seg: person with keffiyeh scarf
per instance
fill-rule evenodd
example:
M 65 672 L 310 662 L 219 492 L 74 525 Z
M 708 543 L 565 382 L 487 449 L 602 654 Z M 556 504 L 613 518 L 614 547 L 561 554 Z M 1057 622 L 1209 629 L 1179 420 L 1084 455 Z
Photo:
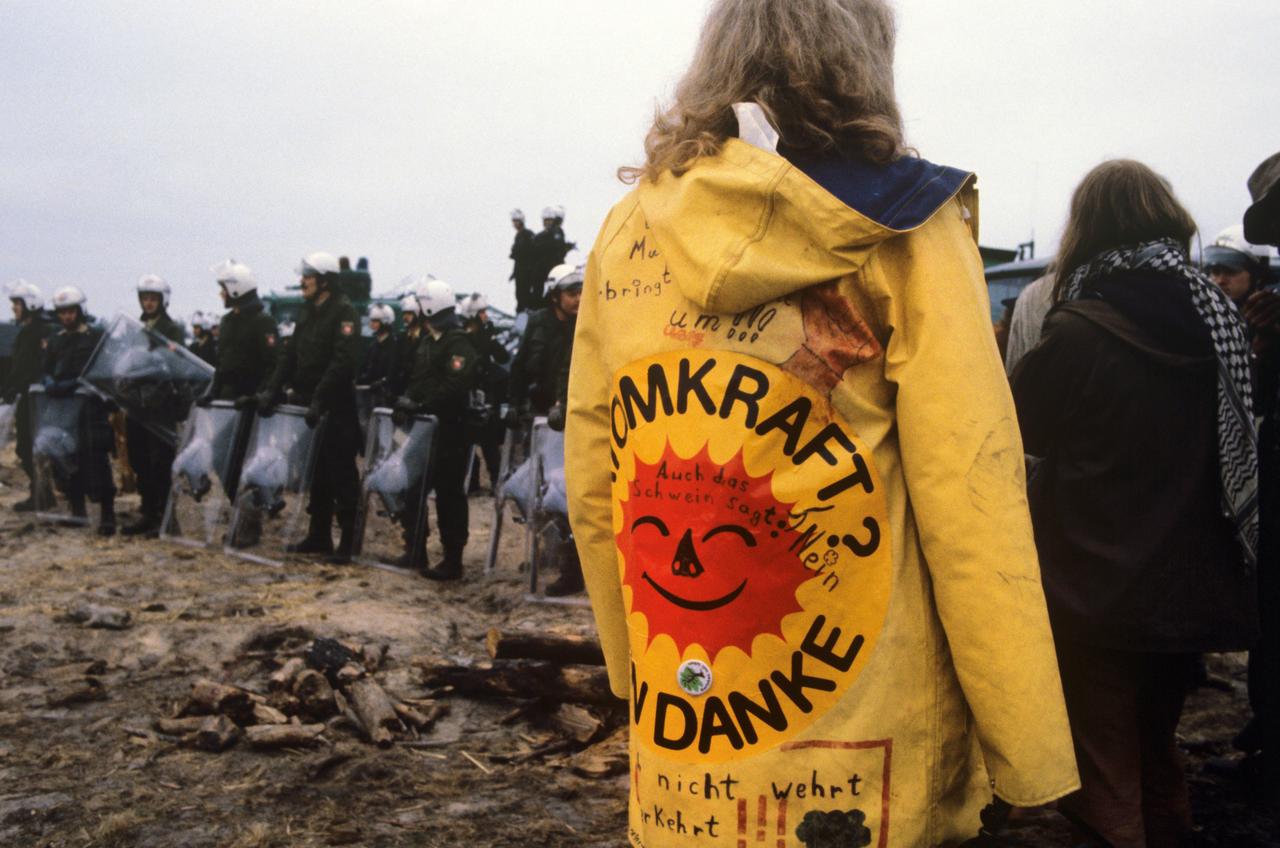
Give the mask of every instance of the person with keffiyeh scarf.
M 1046 320 L 1042 342 L 1019 363 L 1011 378 L 1026 451 L 1044 458 L 1029 487 L 1029 498 L 1083 788 L 1059 803 L 1076 825 L 1081 843 L 1133 848 L 1182 845 L 1191 832 L 1190 806 L 1174 735 L 1198 652 L 1246 649 L 1257 635 L 1256 576 L 1258 529 L 1258 464 L 1247 333 L 1237 308 L 1187 257 L 1196 226 L 1165 180 L 1140 163 L 1120 159 L 1099 165 L 1077 188 L 1055 271 L 1055 305 Z

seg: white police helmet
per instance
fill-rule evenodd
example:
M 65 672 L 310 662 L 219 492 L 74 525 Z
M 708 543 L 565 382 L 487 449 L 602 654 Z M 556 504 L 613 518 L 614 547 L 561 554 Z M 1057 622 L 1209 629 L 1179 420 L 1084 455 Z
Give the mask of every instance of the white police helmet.
M 402 313 L 407 313 L 417 315 L 421 315 L 421 309 L 418 302 L 416 294 L 407 294 L 401 300 L 399 305 Z
M 1243 225 L 1234 225 L 1223 230 L 1211 245 L 1205 247 L 1201 261 L 1205 267 L 1223 266 L 1238 270 L 1248 271 L 1256 276 L 1261 276 L 1268 270 L 1272 251 L 1270 247 L 1251 244 L 1245 238 Z
M 551 297 L 560 292 L 575 289 L 581 289 L 584 281 L 584 267 L 579 265 L 563 264 L 552 269 L 544 285 L 544 297 Z
M 556 219 L 557 211 L 555 207 L 547 206 L 542 211 L 542 217 L 543 221 Z
M 458 304 L 452 287 L 447 282 L 437 279 L 431 279 L 421 286 L 416 293 L 422 316 L 428 319 L 439 316 L 446 311 L 456 309 Z
M 330 274 L 338 274 L 341 269 L 339 259 L 330 253 L 322 252 L 316 252 L 303 257 L 299 266 L 294 271 L 300 277 L 314 276 L 318 278 Z
M 149 274 L 141 277 L 137 284 L 136 290 L 139 295 L 146 293 L 157 294 L 161 296 L 163 307 L 167 309 L 170 299 L 171 289 L 167 281 L 157 275 Z
M 74 307 L 80 307 L 82 312 L 87 299 L 83 291 L 77 287 L 73 286 L 65 286 L 57 290 L 54 294 L 52 300 L 52 304 L 55 310 Z
M 394 310 L 388 305 L 377 303 L 370 305 L 367 314 L 370 321 L 380 321 L 384 327 L 389 326 L 394 323 L 395 317 Z
M 513 221 L 525 222 L 525 215 L 521 209 L 515 208 L 510 213 L 510 219 Z
M 212 267 L 211 271 L 215 274 L 216 281 L 223 287 L 230 298 L 236 299 L 248 294 L 257 290 L 258 285 L 252 271 L 247 265 L 229 259 Z
M 21 301 L 28 312 L 37 312 L 43 307 L 43 298 L 39 288 L 20 278 L 8 287 L 9 299 Z
M 470 295 L 466 296 L 459 302 L 458 309 L 460 315 L 465 318 L 474 318 L 481 312 L 488 308 L 487 298 L 481 293 L 475 292 Z

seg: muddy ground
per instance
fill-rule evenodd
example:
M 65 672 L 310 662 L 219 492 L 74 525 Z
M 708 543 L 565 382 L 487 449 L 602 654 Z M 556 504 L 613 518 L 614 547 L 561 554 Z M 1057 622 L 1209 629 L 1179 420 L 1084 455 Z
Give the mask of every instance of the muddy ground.
M 497 761 L 555 738 L 539 718 L 500 725 L 514 703 L 451 698 L 451 712 L 415 747 L 373 748 L 340 729 L 325 735 L 333 744 L 310 751 L 259 753 L 241 745 L 218 755 L 190 750 L 147 732 L 155 718 L 171 714 L 200 675 L 260 688 L 274 665 L 273 655 L 322 635 L 391 648 L 381 683 L 397 697 L 429 696 L 409 659 L 419 654 L 481 659 L 490 626 L 590 633 L 592 620 L 586 608 L 534 605 L 525 600 L 518 533 L 506 533 L 499 574 L 491 579 L 480 574 L 492 509 L 486 499 L 474 500 L 466 579 L 447 586 L 360 566 L 336 567 L 301 560 L 277 569 L 157 542 L 99 539 L 82 530 L 50 528 L 10 511 L 21 495 L 11 452 L 0 461 L 0 846 L 19 848 L 142 846 L 153 848 L 304 846 L 624 846 L 626 778 L 600 766 L 625 763 L 621 735 L 580 752 L 515 765 Z M 1245 787 L 1206 771 L 1206 760 L 1230 754 L 1229 740 L 1246 716 L 1242 657 L 1213 658 L 1210 669 L 1230 690 L 1204 689 L 1192 697 L 1182 731 L 1205 846 L 1280 846 L 1280 829 L 1253 804 Z M 1054 812 L 1027 813 L 1010 834 L 1010 845 L 1068 845 L 1067 831 Z M 97 662 L 106 699 L 53 707 L 49 697 L 90 662 Z M 133 616 L 128 630 L 90 629 L 65 619 L 66 612 L 88 602 L 124 608 Z

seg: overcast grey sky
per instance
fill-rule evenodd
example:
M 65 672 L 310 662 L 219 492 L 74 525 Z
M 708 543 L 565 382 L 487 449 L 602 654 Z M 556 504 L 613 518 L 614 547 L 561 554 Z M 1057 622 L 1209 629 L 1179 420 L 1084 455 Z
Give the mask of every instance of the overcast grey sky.
M 0 283 L 24 276 L 46 291 L 70 282 L 84 286 L 98 315 L 136 307 L 131 288 L 142 273 L 161 273 L 174 285 L 176 314 L 217 304 L 209 266 L 230 255 L 253 266 L 265 288 L 283 288 L 302 254 L 317 250 L 370 258 L 377 290 L 426 271 L 510 305 L 508 209 L 518 206 L 534 221 L 543 205 L 566 205 L 568 236 L 587 248 L 607 210 L 626 190 L 612 176 L 618 165 L 636 161 L 655 100 L 668 96 L 691 54 L 707 3 L 696 0 L 548 0 L 524 4 L 506 0 L 218 0 L 0 0 Z M 976 171 L 981 178 L 983 243 L 1009 247 L 1036 234 L 1042 254 L 1057 242 L 1071 189 L 1090 166 L 1113 155 L 1141 158 L 1169 177 L 1209 238 L 1239 218 L 1249 199 L 1243 184 L 1256 163 L 1280 147 L 1280 3 L 1275 0 L 1054 0 L 899 0 L 898 84 L 910 140 L 926 158 Z

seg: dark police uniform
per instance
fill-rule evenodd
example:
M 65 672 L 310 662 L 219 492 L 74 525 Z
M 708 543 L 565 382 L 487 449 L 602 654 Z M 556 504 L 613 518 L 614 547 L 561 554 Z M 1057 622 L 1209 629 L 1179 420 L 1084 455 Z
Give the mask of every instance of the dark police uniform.
M 535 310 L 543 301 L 543 286 L 552 269 L 563 263 L 566 255 L 575 245 L 566 241 L 563 229 L 554 223 L 551 227 L 543 229 L 533 237 L 532 245 L 533 251 L 533 264 L 537 274 L 537 294 L 528 307 Z
M 131 415 L 126 420 L 126 442 L 130 466 L 134 471 L 141 500 L 142 518 L 138 523 L 125 528 L 125 533 L 131 535 L 157 531 L 171 486 L 171 470 L 177 448 L 153 433 Z M 139 319 L 149 331 L 175 345 L 181 345 L 183 340 L 182 329 L 162 310 L 151 320 L 144 314 Z
M 318 446 L 309 505 L 312 526 L 307 540 L 328 539 L 332 520 L 336 513 L 345 541 L 350 541 L 358 498 L 358 478 L 356 458 L 359 447 L 359 428 L 355 390 L 355 380 L 359 359 L 360 319 L 347 296 L 330 288 L 329 295 L 321 305 L 311 300 L 303 306 L 290 344 L 285 346 L 268 390 L 273 399 L 287 386 L 291 390 L 290 401 L 309 408 L 308 423 L 314 425 L 323 414 L 328 419 Z
M 396 371 L 390 387 L 391 395 L 396 396 L 403 395 L 411 377 L 416 360 L 418 347 L 426 331 L 416 324 L 412 329 L 406 330 L 397 336 L 398 350 L 397 354 Z
M 538 308 L 542 300 L 542 290 L 546 275 L 540 273 L 541 269 L 533 233 L 525 227 L 516 232 L 510 256 L 514 263 L 511 279 L 515 281 L 517 313 Z
M 391 393 L 399 372 L 400 343 L 394 333 L 389 332 L 382 336 L 375 336 L 365 352 L 363 365 L 357 384 L 372 387 L 374 406 L 381 406 L 396 396 Z
M 210 332 L 205 331 L 204 337 L 194 340 L 189 347 L 190 351 L 206 363 L 215 368 L 218 364 L 218 356 L 217 341 Z
M 22 508 L 33 506 L 42 499 L 43 493 L 36 492 L 32 447 L 31 413 L 28 392 L 30 385 L 41 381 L 46 340 L 52 331 L 51 325 L 39 314 L 32 312 L 22 324 L 15 339 L 10 368 L 3 388 L 0 393 L 6 403 L 14 403 L 16 439 L 16 451 L 23 469 L 31 482 L 31 498 Z
M 101 531 L 114 533 L 114 498 L 116 491 L 108 456 L 114 452 L 114 433 L 108 419 L 108 407 L 98 396 L 87 397 L 79 434 L 81 467 L 67 479 L 56 481 L 69 500 L 73 514 L 83 515 L 86 498 L 102 505 Z M 61 329 L 47 340 L 44 363 L 46 393 L 54 397 L 68 397 L 74 395 L 79 384 L 78 380 L 102 336 L 102 330 L 82 323 L 74 330 Z
M 255 293 L 243 297 L 244 302 L 236 306 L 222 318 L 219 327 L 220 338 L 217 365 L 210 391 L 211 399 L 232 401 L 252 397 L 264 389 L 269 383 L 276 368 L 280 346 L 275 320 L 265 310 Z
M 478 355 L 477 384 L 484 390 L 486 404 L 492 412 L 506 401 L 509 375 L 501 366 L 509 362 L 510 353 L 497 338 L 497 330 L 493 324 L 473 318 L 466 322 L 465 329 Z M 481 450 L 490 478 L 491 487 L 496 490 L 501 460 L 501 447 L 505 432 L 505 427 L 499 415 L 491 413 L 480 425 L 475 434 L 476 441 Z M 478 484 L 478 467 L 471 481 L 471 489 Z
M 509 393 L 513 406 L 523 410 L 526 406 L 534 415 L 546 415 L 556 400 L 557 388 L 566 351 L 571 343 L 574 327 L 574 320 L 562 321 L 557 318 L 553 307 L 546 307 L 531 314 L 512 367 Z
M 425 330 L 420 342 L 413 371 L 406 393 L 415 413 L 435 415 L 439 420 L 433 465 L 427 481 L 428 491 L 435 491 L 441 542 L 446 557 L 440 571 L 456 576 L 461 570 L 461 558 L 469 533 L 469 513 L 465 487 L 465 477 L 470 456 L 470 439 L 466 422 L 471 391 L 476 387 L 478 359 L 475 348 L 455 317 L 447 323 L 440 337 L 435 339 Z M 407 516 L 406 525 L 411 528 L 417 516 Z

